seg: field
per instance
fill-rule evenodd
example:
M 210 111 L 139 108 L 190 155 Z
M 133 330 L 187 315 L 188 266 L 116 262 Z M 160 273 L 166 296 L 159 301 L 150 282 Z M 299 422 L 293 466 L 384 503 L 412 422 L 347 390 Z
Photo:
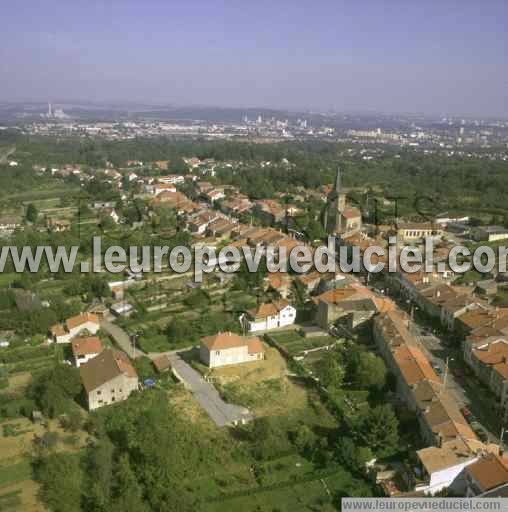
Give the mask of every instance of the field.
M 186 487 L 203 500 L 205 512 L 217 512 L 223 510 L 262 511 L 271 512 L 275 510 L 286 512 L 311 510 L 330 511 L 336 510 L 333 499 L 342 494 L 346 495 L 353 490 L 371 496 L 372 490 L 364 481 L 353 478 L 348 471 L 334 464 L 322 466 L 299 453 L 285 438 L 280 444 L 266 459 L 255 459 L 248 455 L 243 455 L 226 467 L 217 467 L 213 474 L 186 481 Z M 284 359 L 273 348 L 269 348 L 266 361 L 256 362 L 215 370 L 210 374 L 222 394 L 238 403 L 251 407 L 257 417 L 266 415 L 288 434 L 299 425 L 306 425 L 321 436 L 333 437 L 338 427 L 336 420 L 323 405 L 316 391 L 303 382 L 288 377 Z M 234 430 L 217 430 L 206 415 L 191 397 L 188 391 L 177 386 L 167 394 L 169 399 L 177 408 L 178 412 L 211 435 L 227 437 L 233 446 L 238 444 L 242 436 Z M 246 446 L 238 452 L 245 453 Z M 219 380 L 228 384 L 217 384 Z
M 289 357 L 302 357 L 306 356 L 308 352 L 316 349 L 328 347 L 334 345 L 337 341 L 335 337 L 327 336 L 305 337 L 296 331 L 292 330 L 290 331 L 286 331 L 271 333 L 268 336 L 276 342 L 277 346 L 281 348 Z

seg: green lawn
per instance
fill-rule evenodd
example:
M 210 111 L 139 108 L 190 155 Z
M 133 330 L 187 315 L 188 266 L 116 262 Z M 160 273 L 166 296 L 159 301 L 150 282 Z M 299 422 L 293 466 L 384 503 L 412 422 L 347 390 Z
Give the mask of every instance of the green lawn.
M 253 489 L 246 495 L 209 503 L 205 505 L 205 511 L 210 512 L 219 512 L 225 510 L 239 510 L 247 512 L 271 512 L 276 510 L 281 512 L 306 511 L 317 510 L 324 512 L 338 510 L 333 504 L 334 498 L 343 494 L 347 495 L 353 489 L 366 495 L 371 495 L 372 491 L 366 483 L 353 478 L 347 471 L 339 469 L 333 475 L 322 478 L 318 478 L 305 482 L 295 482 L 290 479 L 280 483 L 276 488 L 267 490 L 259 489 Z
M 294 330 L 292 331 L 286 331 L 274 333 L 270 333 L 268 336 L 275 340 L 290 356 L 296 356 L 302 354 L 304 351 L 326 346 L 335 343 L 336 339 L 330 336 L 326 336 L 310 337 L 306 338 Z

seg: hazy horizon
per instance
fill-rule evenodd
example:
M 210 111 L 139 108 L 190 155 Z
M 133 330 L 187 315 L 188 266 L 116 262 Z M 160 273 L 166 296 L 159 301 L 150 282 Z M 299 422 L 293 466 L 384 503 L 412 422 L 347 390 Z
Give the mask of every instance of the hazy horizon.
M 43 4 L 32 1 L 2 6 L 3 31 L 0 35 L 0 101 L 115 104 L 125 103 L 164 106 L 176 108 L 188 107 L 264 109 L 303 111 L 482 116 L 504 118 L 508 117 L 508 37 L 505 27 L 508 16 L 508 3 L 492 0 L 487 4 L 446 0 L 412 3 L 395 0 L 386 5 L 374 1 L 346 2 L 261 2 L 236 5 L 212 0 L 207 2 L 113 1 L 106 5 L 96 2 L 68 2 L 49 0 Z

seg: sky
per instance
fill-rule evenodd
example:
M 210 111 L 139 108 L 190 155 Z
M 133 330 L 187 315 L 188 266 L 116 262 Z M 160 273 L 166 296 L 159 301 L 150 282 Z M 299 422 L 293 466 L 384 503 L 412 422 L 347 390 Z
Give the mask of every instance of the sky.
M 436 114 L 461 114 L 508 117 L 508 0 L 275 0 L 187 1 L 173 0 L 21 0 L 12 3 L 5 0 L 0 3 L 0 101 L 50 101 L 54 103 L 70 101 L 157 103 L 178 106 L 266 107 L 296 110 L 315 110 L 397 112 Z

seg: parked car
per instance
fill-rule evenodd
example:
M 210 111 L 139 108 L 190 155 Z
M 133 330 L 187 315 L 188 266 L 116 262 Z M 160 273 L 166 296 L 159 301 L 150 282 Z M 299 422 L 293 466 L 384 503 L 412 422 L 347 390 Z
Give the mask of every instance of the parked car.
M 465 406 L 461 408 L 460 411 L 465 418 L 468 419 L 471 415 L 472 414 L 470 410 Z
M 438 375 L 443 373 L 443 371 L 440 365 L 434 362 L 432 363 L 432 367 Z

